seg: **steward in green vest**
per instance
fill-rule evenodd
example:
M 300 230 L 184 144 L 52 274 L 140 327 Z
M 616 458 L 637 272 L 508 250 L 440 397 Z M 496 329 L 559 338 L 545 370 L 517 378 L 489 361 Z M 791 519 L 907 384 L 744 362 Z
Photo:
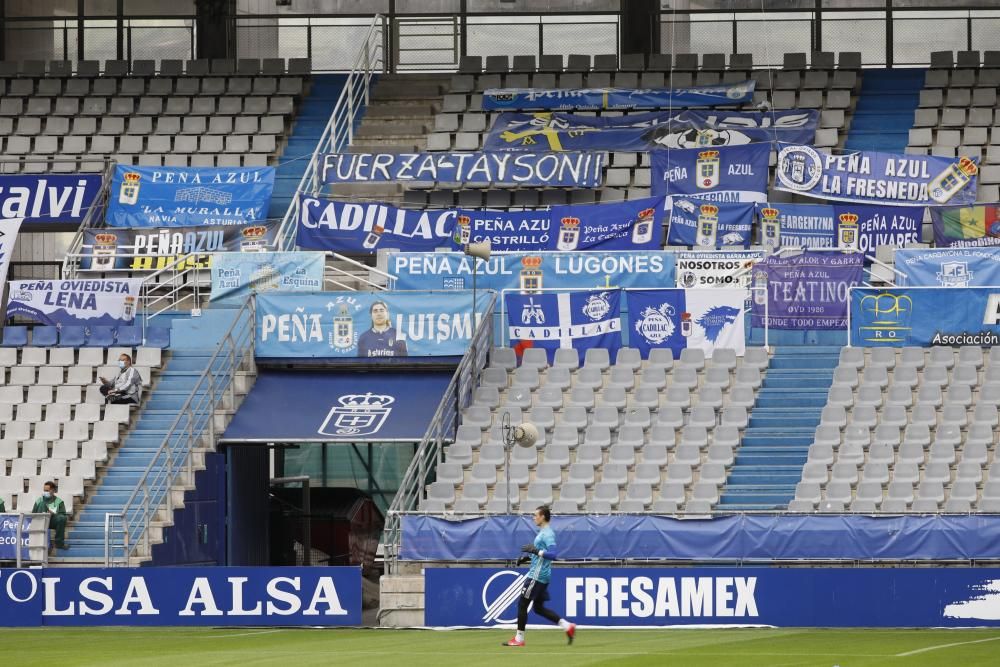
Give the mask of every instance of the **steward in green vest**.
M 54 540 L 54 546 L 59 549 L 69 549 L 65 543 L 65 530 L 67 522 L 67 516 L 64 502 L 56 496 L 57 488 L 55 482 L 49 481 L 44 484 L 43 496 L 37 499 L 31 512 L 37 514 L 50 513 L 50 528 L 55 531 Z

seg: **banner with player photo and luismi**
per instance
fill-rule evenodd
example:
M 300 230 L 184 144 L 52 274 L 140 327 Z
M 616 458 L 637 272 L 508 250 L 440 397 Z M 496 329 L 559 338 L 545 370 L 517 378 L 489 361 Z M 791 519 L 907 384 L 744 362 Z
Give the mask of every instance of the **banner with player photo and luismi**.
M 587 350 L 593 348 L 605 348 L 613 359 L 621 345 L 621 290 L 594 290 L 592 291 L 548 292 L 531 294 L 509 293 L 503 295 L 508 327 L 508 344 L 520 357 L 525 349 L 538 348 L 546 350 L 549 362 L 553 362 L 556 350 L 562 348 L 577 349 L 581 365 Z
M 651 193 L 655 196 L 669 195 L 694 197 L 715 203 L 766 202 L 770 143 L 758 143 L 739 146 L 726 146 L 704 149 L 655 150 L 651 152 Z M 668 197 L 668 205 L 673 197 Z
M 1000 346 L 1000 295 L 994 287 L 882 288 L 851 289 L 849 344 L 855 346 L 886 347 L 919 346 L 964 346 L 987 347 Z
M 898 286 L 925 287 L 945 287 L 1000 286 L 1000 247 L 982 247 L 980 248 L 924 248 L 898 249 L 895 254 L 895 268 L 901 275 L 897 281 Z
M 746 342 L 744 308 L 749 292 L 745 289 L 720 288 L 709 289 L 626 290 L 629 322 L 628 326 L 630 346 L 638 349 L 643 358 L 648 358 L 650 350 L 658 348 L 671 349 L 676 358 L 685 348 L 702 349 L 708 359 L 716 348 L 734 349 L 739 357 L 745 353 Z
M 779 190 L 822 199 L 897 206 L 972 205 L 976 201 L 978 160 L 964 156 L 957 158 L 897 154 L 863 151 L 848 152 L 837 155 L 808 146 L 782 144 L 779 151 L 774 187 Z
M 757 205 L 761 231 L 761 244 L 772 252 L 782 247 L 817 248 L 844 248 L 855 249 L 867 255 L 874 255 L 878 245 L 901 247 L 906 244 L 920 242 L 924 207 L 890 206 L 859 204 L 801 204 L 767 203 Z
M 6 317 L 23 317 L 44 325 L 89 326 L 106 326 L 129 325 L 134 319 L 142 282 L 141 277 L 128 279 L 36 280 L 10 281 Z
M 321 291 L 324 284 L 325 252 L 260 252 L 254 253 L 236 252 L 214 253 L 211 259 L 211 292 L 210 301 L 237 303 L 241 302 L 251 295 L 271 291 Z
M 725 106 L 740 104 L 751 101 L 755 87 L 755 80 L 744 81 L 715 85 L 680 88 L 629 89 L 621 88 L 555 89 L 530 89 L 522 88 L 488 89 L 483 93 L 482 107 L 484 111 L 540 109 L 545 110 L 574 109 L 650 109 Z
M 23 221 L 22 219 L 0 219 L 0 294 L 6 281 L 9 266 L 13 253 L 19 231 Z
M 738 246 L 749 247 L 754 217 L 754 206 L 753 202 L 736 203 L 715 202 L 686 197 L 673 197 L 667 239 L 667 245 L 703 248 L 718 248 L 724 246 Z
M 762 260 L 764 256 L 763 251 L 752 250 L 742 251 L 710 251 L 678 252 L 676 262 L 676 287 L 681 288 L 747 288 L 751 287 L 752 269 L 755 263 Z
M 1000 204 L 981 204 L 973 206 L 951 207 L 935 207 L 929 209 L 934 233 L 934 245 L 939 248 L 946 247 L 976 247 L 1000 245 Z
M 658 148 L 678 149 L 705 148 L 763 142 L 778 142 L 812 144 L 820 113 L 815 110 L 777 111 L 773 112 L 684 110 L 671 112 L 654 112 L 615 117 L 592 117 L 560 112 L 522 113 L 507 112 L 499 115 L 484 140 L 484 150 L 550 151 L 585 150 L 646 151 Z
M 781 257 L 774 254 L 755 264 L 753 271 L 752 288 L 766 287 L 766 293 L 754 290 L 752 301 L 752 327 L 764 327 L 766 306 L 766 326 L 772 329 L 805 330 L 845 329 L 847 324 L 848 295 L 850 288 L 862 284 L 864 255 L 856 252 L 835 252 L 805 251 L 798 255 Z
M 256 356 L 274 358 L 369 358 L 374 360 L 391 357 L 463 356 L 470 344 L 474 330 L 472 313 L 474 296 L 471 290 L 459 292 L 347 292 L 263 293 L 256 296 Z M 477 306 L 482 309 L 489 300 L 480 293 Z M 483 317 L 479 312 L 476 322 Z
M 269 167 L 194 168 L 178 167 L 142 167 L 118 165 L 113 176 L 106 222 L 109 227 L 181 227 L 201 225 L 244 225 L 266 220 L 275 179 L 275 168 Z
M 141 271 L 156 271 L 172 265 L 178 270 L 196 267 L 209 269 L 213 252 L 262 252 L 272 248 L 280 221 L 269 221 L 258 225 L 238 226 L 201 226 L 186 228 L 89 228 L 83 230 L 80 264 L 80 271 L 109 271 L 118 270 Z M 183 262 L 174 263 L 183 258 Z

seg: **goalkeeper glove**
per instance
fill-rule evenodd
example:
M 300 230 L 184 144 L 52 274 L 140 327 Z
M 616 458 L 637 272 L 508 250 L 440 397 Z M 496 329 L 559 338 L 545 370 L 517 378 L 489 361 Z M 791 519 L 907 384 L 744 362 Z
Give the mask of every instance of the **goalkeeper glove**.
M 539 549 L 530 543 L 522 546 L 521 549 L 522 552 L 533 554 L 539 554 Z
M 530 556 L 523 555 L 516 561 L 516 565 L 519 567 L 530 563 Z

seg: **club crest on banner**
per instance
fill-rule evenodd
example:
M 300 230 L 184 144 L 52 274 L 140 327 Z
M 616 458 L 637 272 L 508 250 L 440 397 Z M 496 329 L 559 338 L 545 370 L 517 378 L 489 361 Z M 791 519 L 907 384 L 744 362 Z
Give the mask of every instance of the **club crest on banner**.
M 869 294 L 862 297 L 859 304 L 863 321 L 859 323 L 859 330 L 865 341 L 872 343 L 898 344 L 898 342 L 907 338 L 911 329 L 910 322 L 913 311 L 912 299 L 908 295 L 884 292 L 879 294 Z
M 657 345 L 673 336 L 676 327 L 674 320 L 677 314 L 675 308 L 669 303 L 665 303 L 658 307 L 646 307 L 640 314 L 635 326 L 636 332 L 652 345 Z
M 855 213 L 843 213 L 838 216 L 839 220 L 838 235 L 839 247 L 844 248 L 852 248 L 856 249 L 858 244 L 858 226 L 859 216 Z
M 332 407 L 321 427 L 317 430 L 319 434 L 334 436 L 367 436 L 376 434 L 382 427 L 392 410 L 389 406 L 395 402 L 395 397 L 388 395 L 379 395 L 369 392 L 365 394 L 354 394 L 342 395 L 337 399 L 340 405 Z
M 778 159 L 777 176 L 783 185 L 793 190 L 809 190 L 813 188 L 819 183 L 823 170 L 821 157 L 815 150 L 807 146 L 796 145 L 786 147 L 781 150 Z
M 581 219 L 577 217 L 563 217 L 560 221 L 560 225 L 559 240 L 556 248 L 561 251 L 569 251 L 577 249 L 579 243 Z
M 135 205 L 138 201 L 140 186 L 141 175 L 133 172 L 126 172 L 123 176 L 122 184 L 120 188 L 119 197 L 119 203 L 127 205 Z
M 945 204 L 960 190 L 970 183 L 971 179 L 978 173 L 978 165 L 970 158 L 964 156 L 959 159 L 958 164 L 952 164 L 931 181 L 929 188 L 930 197 L 937 203 Z
M 698 231 L 696 239 L 697 245 L 709 247 L 715 245 L 718 225 L 718 215 L 719 207 L 713 204 L 704 204 L 700 206 L 698 220 Z
M 608 292 L 592 295 L 588 297 L 583 309 L 583 313 L 593 321 L 601 321 L 610 312 L 611 308 L 608 298 Z
M 545 315 L 541 304 L 536 303 L 533 298 L 529 298 L 522 308 L 521 318 L 523 323 L 527 325 L 533 323 L 541 325 L 545 323 Z
M 521 260 L 522 268 L 520 271 L 520 291 L 523 293 L 530 293 L 540 291 L 543 287 L 542 256 L 532 255 L 534 256 L 526 256 Z
M 698 188 L 703 189 L 711 189 L 718 186 L 720 182 L 721 161 L 719 151 L 712 150 L 700 152 L 696 162 L 697 176 L 696 183 Z
M 969 271 L 967 262 L 945 262 L 941 264 L 941 271 L 935 274 L 940 285 L 947 287 L 967 287 L 974 278 L 974 272 Z

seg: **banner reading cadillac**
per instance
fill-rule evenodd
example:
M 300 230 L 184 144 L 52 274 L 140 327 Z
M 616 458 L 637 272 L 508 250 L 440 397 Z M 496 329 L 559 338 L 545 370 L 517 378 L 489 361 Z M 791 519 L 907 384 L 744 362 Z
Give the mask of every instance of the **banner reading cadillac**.
M 378 153 L 325 154 L 321 156 L 321 183 L 326 184 L 365 182 L 430 182 L 495 184 L 590 188 L 599 187 L 602 181 L 603 153 L 566 152 L 562 153 L 458 152 L 437 152 L 433 153 Z
M 470 290 L 458 293 L 402 292 L 326 292 L 273 294 L 259 294 L 256 299 L 256 357 L 297 358 L 363 357 L 367 358 L 445 356 L 463 356 L 469 346 L 474 329 L 472 317 L 473 295 Z M 481 307 L 488 301 L 480 295 L 478 303 Z
M 978 161 L 964 156 L 957 159 L 933 156 L 904 155 L 876 152 L 858 151 L 835 155 L 803 145 L 781 145 L 775 175 L 775 189 L 822 199 L 900 206 L 931 206 L 972 204 L 976 200 Z
M 786 257 L 771 255 L 756 264 L 753 271 L 753 287 L 767 287 L 767 327 L 775 329 L 810 330 L 847 328 L 848 289 L 861 283 L 863 272 L 863 254 L 851 252 L 847 253 L 806 251 L 799 255 Z M 752 327 L 763 327 L 765 319 L 765 302 L 761 292 L 753 292 Z
M 80 223 L 86 216 L 101 188 L 103 177 L 99 174 L 78 174 L 66 175 L 47 174 L 43 175 L 0 175 L 0 218 L 21 218 L 27 223 Z
M 703 248 L 717 248 L 723 246 L 750 246 L 754 207 L 753 202 L 739 203 L 715 203 L 693 198 L 674 197 L 667 238 L 667 245 L 688 246 Z
M 484 141 L 484 149 L 491 150 L 551 151 L 588 150 L 645 151 L 657 148 L 699 148 L 776 141 L 791 143 L 812 144 L 820 115 L 815 109 L 771 112 L 706 111 L 655 112 L 618 117 L 592 117 L 550 112 L 527 114 L 509 112 L 500 114 Z
M 660 150 L 651 152 L 651 191 L 653 195 L 683 195 L 711 201 L 729 203 L 766 201 L 770 144 L 760 143 L 740 146 L 723 146 L 707 149 Z
M 520 357 L 527 348 L 545 349 L 550 363 L 554 360 L 555 351 L 560 348 L 577 349 L 581 365 L 587 350 L 593 348 L 606 348 L 613 359 L 621 345 L 620 290 L 607 290 L 536 294 L 528 295 L 510 293 L 505 295 L 509 344 Z
M 922 287 L 939 287 L 1000 286 L 1000 248 L 996 247 L 971 248 L 898 249 L 895 254 L 895 268 L 903 275 L 899 282 L 899 286 Z
M 865 254 L 874 254 L 878 245 L 899 246 L 920 241 L 924 207 L 882 206 L 859 204 L 757 204 L 760 221 L 762 244 L 773 251 L 780 247 L 825 248 L 839 247 L 856 249 Z
M 212 288 L 210 301 L 240 302 L 250 295 L 270 291 L 322 291 L 325 262 L 325 252 L 269 252 L 247 253 L 237 252 L 215 253 L 211 259 L 211 270 Z
M 0 293 L 2 293 L 3 286 L 6 282 L 9 265 L 11 260 L 19 231 L 23 221 L 22 219 L 0 219 Z
M 300 195 L 300 211 L 296 243 L 301 248 L 357 254 L 375 254 L 380 247 L 394 248 L 408 252 L 431 251 L 440 247 L 451 247 L 456 215 L 455 209 L 437 210 L 411 210 L 380 203 L 347 203 Z
M 460 253 L 390 253 L 388 272 L 396 277 L 395 290 L 412 290 L 470 289 L 472 285 L 472 262 L 477 261 L 477 285 L 479 289 L 512 290 L 529 293 L 549 288 L 592 289 L 609 289 L 625 287 L 660 287 L 673 285 L 675 280 L 675 255 L 668 251 L 565 252 L 514 253 L 493 255 L 488 261 L 475 260 Z
M 701 289 L 627 290 L 629 317 L 630 346 L 639 349 L 642 358 L 648 358 L 650 350 L 656 348 L 670 348 L 677 358 L 684 348 L 702 349 L 708 359 L 716 348 L 727 348 L 735 350 L 738 356 L 743 356 L 745 348 L 744 306 L 749 293 L 744 289 L 723 288 L 719 289 Z
M 125 279 L 87 280 L 45 280 L 11 281 L 6 312 L 7 318 L 21 316 L 45 325 L 102 326 L 131 325 L 136 313 L 136 306 L 142 282 L 140 278 Z
M 165 268 L 173 264 L 177 270 L 197 267 L 210 268 L 212 252 L 261 252 L 271 248 L 275 240 L 279 221 L 267 221 L 257 225 L 239 226 L 202 226 L 186 228 L 119 228 L 83 229 L 84 238 L 81 250 L 80 271 L 110 271 L 114 270 L 153 271 Z
M 849 332 L 849 346 L 969 346 L 990 347 L 1000 345 L 1000 287 L 957 287 L 930 289 L 889 288 L 857 288 L 851 291 L 851 324 Z
M 275 169 L 271 167 L 193 168 L 171 167 L 140 167 L 118 165 L 114 174 L 109 201 L 107 224 L 113 227 L 162 227 L 206 225 L 244 225 L 266 219 L 274 183 Z
M 718 85 L 682 88 L 636 89 L 606 88 L 580 89 L 524 89 L 520 88 L 488 89 L 483 94 L 483 111 L 536 109 L 547 110 L 572 109 L 623 109 L 705 107 L 742 104 L 752 99 L 755 83 L 752 79 L 745 81 Z
M 936 247 L 975 247 L 1000 245 L 1000 204 L 985 204 L 965 207 L 938 207 L 929 209 L 932 221 Z
M 756 262 L 762 260 L 764 256 L 763 251 L 728 251 L 720 252 L 678 252 L 676 262 L 677 288 L 732 288 L 736 287 L 749 288 L 751 284 L 752 268 Z

